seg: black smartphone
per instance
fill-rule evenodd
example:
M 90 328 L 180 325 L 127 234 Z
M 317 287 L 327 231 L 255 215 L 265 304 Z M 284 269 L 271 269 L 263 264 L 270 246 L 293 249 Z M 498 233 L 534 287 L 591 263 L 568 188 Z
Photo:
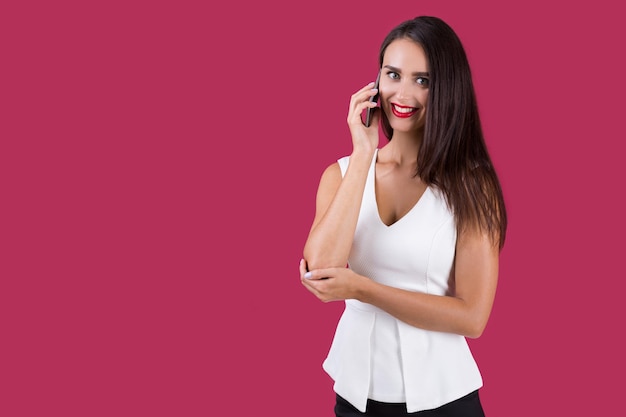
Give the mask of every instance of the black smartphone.
M 365 127 L 369 127 L 371 123 L 371 117 L 374 110 L 374 108 L 367 108 L 366 113 Z M 378 89 L 379 87 L 380 78 L 381 74 L 381 71 L 379 71 L 373 88 Z M 372 102 L 377 102 L 379 97 L 379 93 L 377 92 L 374 96 L 370 97 L 369 101 Z

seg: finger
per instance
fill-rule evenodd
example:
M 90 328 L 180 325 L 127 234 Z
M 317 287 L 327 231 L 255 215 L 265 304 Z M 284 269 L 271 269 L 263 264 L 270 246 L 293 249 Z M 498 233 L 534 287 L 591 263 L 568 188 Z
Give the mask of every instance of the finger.
M 361 117 L 364 110 L 368 108 L 378 108 L 378 103 L 371 101 L 367 100 L 355 104 L 351 110 L 348 115 L 348 123 L 362 123 Z
M 309 289 L 313 293 L 318 297 L 321 297 L 326 290 L 326 286 L 328 285 L 326 280 L 304 279 L 302 281 L 303 285 Z
M 372 82 L 370 82 L 354 93 L 353 96 L 358 95 L 358 94 L 371 89 L 374 87 L 375 83 L 373 80 Z
M 310 292 L 316 296 L 320 300 L 325 303 L 333 300 L 334 299 L 329 292 L 327 286 L 327 282 L 322 280 L 316 281 L 307 281 L 305 285 L 306 285 Z
M 306 280 L 318 280 L 328 277 L 324 273 L 325 270 L 321 269 L 317 269 L 319 270 L 314 270 L 308 271 L 303 274 L 303 279 Z
M 369 88 L 363 91 L 360 91 L 352 95 L 350 102 L 350 109 L 354 109 L 358 105 L 364 102 L 370 102 L 372 97 L 373 97 L 377 94 L 379 90 L 375 88 Z
M 371 97 L 375 96 L 378 92 L 378 89 L 374 88 L 370 82 L 367 86 L 356 92 L 351 96 L 349 109 L 353 109 L 358 104 L 365 101 L 369 101 Z
M 301 278 L 303 278 L 304 275 L 307 271 L 306 261 L 303 259 L 301 259 L 299 265 L 299 269 Z
M 315 287 L 310 284 L 309 280 L 303 278 L 302 280 L 301 278 L 301 282 L 304 287 L 311 292 L 314 293 L 316 292 Z
M 302 278 L 301 282 L 306 289 L 320 299 L 321 295 L 315 284 L 316 284 L 320 281 L 313 281 L 306 279 Z

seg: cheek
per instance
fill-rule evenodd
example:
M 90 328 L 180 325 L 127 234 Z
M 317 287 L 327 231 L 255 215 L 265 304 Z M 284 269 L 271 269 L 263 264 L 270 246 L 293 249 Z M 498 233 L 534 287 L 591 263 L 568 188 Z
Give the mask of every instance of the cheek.
M 387 109 L 389 105 L 389 101 L 392 94 L 387 90 L 380 89 L 379 101 L 379 105 L 385 109 Z
M 426 107 L 428 99 L 428 90 L 423 90 L 419 93 L 418 98 L 418 99 L 423 106 Z
M 384 98 L 388 98 L 395 94 L 396 86 L 396 85 L 387 78 L 383 77 L 380 81 L 379 85 L 379 89 L 381 97 Z

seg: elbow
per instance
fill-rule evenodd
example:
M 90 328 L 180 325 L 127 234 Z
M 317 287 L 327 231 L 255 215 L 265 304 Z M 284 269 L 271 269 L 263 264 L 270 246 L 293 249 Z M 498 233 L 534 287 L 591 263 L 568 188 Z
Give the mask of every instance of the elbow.
M 319 256 L 317 252 L 317 251 L 312 250 L 307 244 L 304 249 L 303 254 L 303 258 L 305 261 L 306 266 L 308 271 L 318 268 L 319 268 Z
M 323 254 L 318 253 L 309 251 L 304 251 L 303 256 L 308 270 L 337 267 L 345 267 L 347 264 L 347 260 L 342 262 L 342 260 L 332 256 L 326 256 Z
M 306 244 L 303 253 L 303 257 L 305 260 L 308 270 L 336 267 L 345 267 L 347 264 L 347 258 L 343 258 L 336 253 L 326 250 L 322 247 L 317 247 L 316 245 Z
M 314 254 L 308 254 L 306 251 L 303 256 L 308 271 L 336 266 L 332 262 L 332 261 L 323 257 L 317 256 Z
M 317 259 L 317 255 L 314 250 L 310 249 L 310 245 L 305 245 L 303 252 L 303 258 L 305 261 L 308 269 L 310 270 L 313 266 L 315 263 Z
M 478 339 L 482 334 L 484 329 L 473 329 L 473 330 L 466 332 L 465 336 L 468 338 L 473 339 Z
M 466 328 L 463 335 L 471 339 L 476 339 L 480 337 L 483 333 L 486 327 L 487 320 L 481 319 L 473 320 L 469 323 L 468 323 Z

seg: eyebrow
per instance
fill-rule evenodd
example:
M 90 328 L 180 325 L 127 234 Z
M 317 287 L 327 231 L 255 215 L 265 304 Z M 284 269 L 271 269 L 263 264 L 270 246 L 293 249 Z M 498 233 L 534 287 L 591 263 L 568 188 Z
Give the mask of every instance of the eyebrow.
M 386 65 L 382 68 L 386 68 L 389 69 L 393 71 L 401 74 L 403 72 L 398 68 L 394 67 L 390 65 Z M 413 72 L 412 75 L 415 76 L 429 76 L 429 73 L 427 72 Z

